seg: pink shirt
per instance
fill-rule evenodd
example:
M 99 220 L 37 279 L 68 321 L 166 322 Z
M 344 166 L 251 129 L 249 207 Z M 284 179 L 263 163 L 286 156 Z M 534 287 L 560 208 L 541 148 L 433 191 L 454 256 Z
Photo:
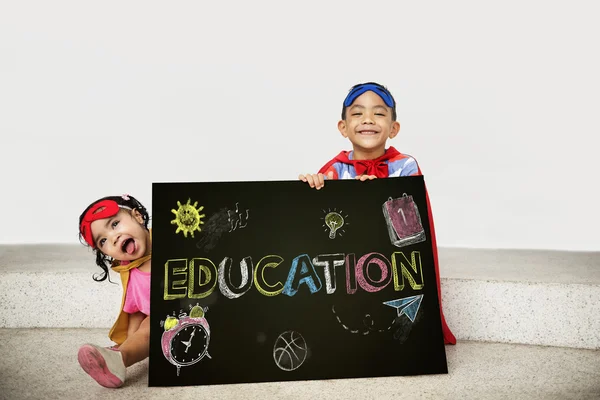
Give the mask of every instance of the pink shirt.
M 132 268 L 130 272 L 125 301 L 123 309 L 126 313 L 132 314 L 137 312 L 141 312 L 146 315 L 150 315 L 150 273 L 141 271 L 137 268 Z

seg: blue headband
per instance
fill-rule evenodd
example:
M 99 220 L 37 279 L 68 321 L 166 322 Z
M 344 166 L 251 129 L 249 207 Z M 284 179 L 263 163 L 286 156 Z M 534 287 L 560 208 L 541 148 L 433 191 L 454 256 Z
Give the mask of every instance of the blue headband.
M 381 97 L 385 104 L 390 108 L 394 108 L 395 104 L 394 100 L 389 92 L 384 88 L 378 85 L 372 84 L 362 84 L 357 86 L 349 92 L 347 96 L 344 101 L 344 107 L 349 107 L 356 99 L 358 97 L 367 91 L 372 91 Z

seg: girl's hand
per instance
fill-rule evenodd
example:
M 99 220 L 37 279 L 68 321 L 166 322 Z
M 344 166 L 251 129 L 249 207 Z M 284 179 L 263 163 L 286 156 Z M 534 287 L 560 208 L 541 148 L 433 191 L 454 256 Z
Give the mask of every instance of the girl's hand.
M 362 181 L 368 180 L 372 180 L 378 178 L 374 175 L 360 175 L 362 176 L 357 176 L 355 179 Z
M 299 179 L 304 182 L 308 182 L 311 188 L 315 188 L 318 190 L 324 187 L 325 175 L 321 173 L 317 174 L 308 174 L 304 175 L 300 174 Z M 333 172 L 330 171 L 327 175 L 327 179 L 333 179 Z

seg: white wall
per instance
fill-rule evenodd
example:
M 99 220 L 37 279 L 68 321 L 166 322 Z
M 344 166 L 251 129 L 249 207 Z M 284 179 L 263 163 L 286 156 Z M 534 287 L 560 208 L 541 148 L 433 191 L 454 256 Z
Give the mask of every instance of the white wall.
M 59 1 L 3 1 L 0 9 L 0 176 L 3 182 L 0 199 L 0 243 L 77 243 L 77 219 L 86 204 L 104 195 L 130 192 L 151 208 L 151 182 L 161 181 L 293 180 L 300 172 L 315 171 L 348 144 L 335 129 L 344 96 L 354 83 L 373 80 L 387 85 L 397 99 L 401 134 L 389 143 L 420 160 L 431 195 L 440 246 L 600 250 L 598 164 L 595 159 L 600 123 L 599 3 L 595 1 L 452 1 L 448 2 L 346 1 L 340 2 L 234 1 L 206 2 L 110 1 Z

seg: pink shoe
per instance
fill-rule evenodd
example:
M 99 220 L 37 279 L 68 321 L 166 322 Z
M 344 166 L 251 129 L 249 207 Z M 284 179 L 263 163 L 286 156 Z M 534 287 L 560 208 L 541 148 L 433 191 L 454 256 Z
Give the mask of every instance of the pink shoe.
M 126 368 L 122 359 L 122 354 L 118 351 L 101 347 L 91 344 L 85 344 L 78 350 L 78 360 L 83 370 L 87 373 L 102 386 L 109 388 L 117 388 L 122 386 L 125 382 Z

